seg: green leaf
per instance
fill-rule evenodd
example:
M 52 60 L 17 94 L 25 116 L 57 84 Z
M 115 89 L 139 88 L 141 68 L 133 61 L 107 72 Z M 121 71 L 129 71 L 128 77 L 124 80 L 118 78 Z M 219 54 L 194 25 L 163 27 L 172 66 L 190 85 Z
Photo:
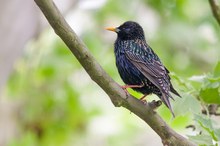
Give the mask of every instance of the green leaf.
M 209 84 L 210 83 L 218 83 L 219 86 L 220 82 L 220 76 L 218 77 L 208 77 Z
M 199 115 L 195 115 L 194 119 L 196 120 L 205 131 L 209 133 L 213 140 L 218 141 L 219 139 L 219 129 L 215 129 L 213 125 L 214 122 L 210 119 L 206 117 Z
M 194 97 L 189 94 L 182 94 L 182 98 L 177 98 L 175 99 L 175 103 L 173 107 L 174 111 L 175 114 L 178 115 L 183 115 L 190 112 L 191 113 L 199 113 L 201 109 L 201 107 L 199 101 Z
M 195 114 L 194 119 L 200 123 L 204 126 L 210 129 L 214 129 L 213 128 L 211 120 L 201 115 L 196 115 Z
M 194 136 L 188 136 L 190 140 L 197 144 L 201 146 L 212 145 L 213 143 L 212 142 L 212 138 L 208 135 L 198 135 Z
M 208 103 L 212 104 L 213 103 L 220 104 L 220 100 L 219 87 L 214 87 L 216 88 L 205 88 L 201 89 L 199 95 L 200 93 L 200 98 L 206 103 Z

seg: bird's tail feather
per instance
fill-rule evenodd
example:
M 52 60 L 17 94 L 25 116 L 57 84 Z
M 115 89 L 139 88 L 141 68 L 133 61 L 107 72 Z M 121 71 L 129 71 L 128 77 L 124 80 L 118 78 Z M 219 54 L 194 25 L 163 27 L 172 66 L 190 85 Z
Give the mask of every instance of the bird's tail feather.
M 171 83 L 170 90 L 171 92 L 180 97 L 181 97 L 179 93 L 176 91 L 172 85 Z
M 164 104 L 168 107 L 171 112 L 173 117 L 175 117 L 175 116 L 170 103 L 169 98 L 169 97 L 173 98 L 172 97 L 171 95 L 167 95 L 163 93 L 162 94 L 161 99 Z

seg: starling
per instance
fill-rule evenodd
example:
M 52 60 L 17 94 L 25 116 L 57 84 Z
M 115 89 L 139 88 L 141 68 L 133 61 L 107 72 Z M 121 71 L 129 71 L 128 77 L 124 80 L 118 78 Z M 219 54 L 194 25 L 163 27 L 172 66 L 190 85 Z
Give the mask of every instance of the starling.
M 142 28 L 138 23 L 131 21 L 127 21 L 118 27 L 114 28 L 107 28 L 107 30 L 117 32 L 117 38 L 114 44 L 114 51 L 116 59 L 116 65 L 120 76 L 126 85 L 121 87 L 126 90 L 126 88 L 131 88 L 136 91 L 141 93 L 144 95 L 141 99 L 150 94 L 156 94 L 169 109 L 174 117 L 174 114 L 170 104 L 169 98 L 173 98 L 170 93 L 171 92 L 180 97 L 179 93 L 174 89 L 170 81 L 169 72 L 167 68 L 163 65 L 159 58 L 147 43 L 145 39 L 144 32 Z

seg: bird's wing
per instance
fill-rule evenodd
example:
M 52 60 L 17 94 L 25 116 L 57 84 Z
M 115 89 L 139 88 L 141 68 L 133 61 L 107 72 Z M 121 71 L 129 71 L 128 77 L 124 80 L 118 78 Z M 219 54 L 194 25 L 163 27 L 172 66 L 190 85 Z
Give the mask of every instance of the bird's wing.
M 156 55 L 151 49 L 150 52 L 148 52 L 144 49 L 141 50 L 144 52 L 140 53 L 136 53 L 129 51 L 130 50 L 125 51 L 125 54 L 128 59 L 132 64 L 136 66 L 139 71 L 148 79 L 157 87 L 162 91 L 168 93 L 170 89 L 170 80 L 167 72 L 166 69 L 160 61 L 161 60 L 157 59 L 151 58 Z M 148 57 L 148 53 L 152 53 L 154 54 L 149 56 L 152 56 Z M 155 57 L 159 58 L 157 56 Z
M 132 64 L 137 67 L 138 70 L 148 79 L 160 90 L 162 94 L 161 99 L 165 104 L 171 111 L 172 112 L 171 106 L 168 97 L 169 97 L 173 99 L 169 92 L 170 90 L 170 79 L 168 75 L 168 73 L 166 69 L 160 61 L 156 54 L 149 48 L 142 48 L 145 47 L 150 47 L 146 45 L 141 45 L 139 49 L 140 49 L 139 53 L 132 52 L 131 50 L 127 50 L 125 51 L 125 55 Z M 140 45 L 136 45 L 135 47 L 139 46 Z

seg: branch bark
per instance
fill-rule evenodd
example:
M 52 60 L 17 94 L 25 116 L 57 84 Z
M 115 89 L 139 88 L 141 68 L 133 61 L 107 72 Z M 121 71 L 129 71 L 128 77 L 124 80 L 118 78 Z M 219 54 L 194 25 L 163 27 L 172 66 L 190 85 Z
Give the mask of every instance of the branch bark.
M 123 89 L 115 82 L 113 80 L 102 68 L 99 64 L 91 54 L 88 49 L 85 45 L 77 36 L 74 31 L 73 31 L 65 20 L 60 12 L 52 0 L 34 0 L 39 7 L 54 30 L 57 35 L 61 38 L 81 64 L 90 76 L 92 80 L 96 82 L 109 96 L 113 104 L 117 107 L 123 106 L 135 114 L 147 123 L 161 138 L 164 145 L 171 146 L 195 146 L 195 144 L 191 142 L 182 136 L 177 133 L 167 125 L 157 113 L 153 111 L 149 104 L 144 104 L 140 101 L 134 97 L 130 95 L 126 95 Z
M 218 3 L 217 0 L 209 0 L 210 5 L 212 10 L 212 12 L 219 25 L 220 25 L 220 8 Z

